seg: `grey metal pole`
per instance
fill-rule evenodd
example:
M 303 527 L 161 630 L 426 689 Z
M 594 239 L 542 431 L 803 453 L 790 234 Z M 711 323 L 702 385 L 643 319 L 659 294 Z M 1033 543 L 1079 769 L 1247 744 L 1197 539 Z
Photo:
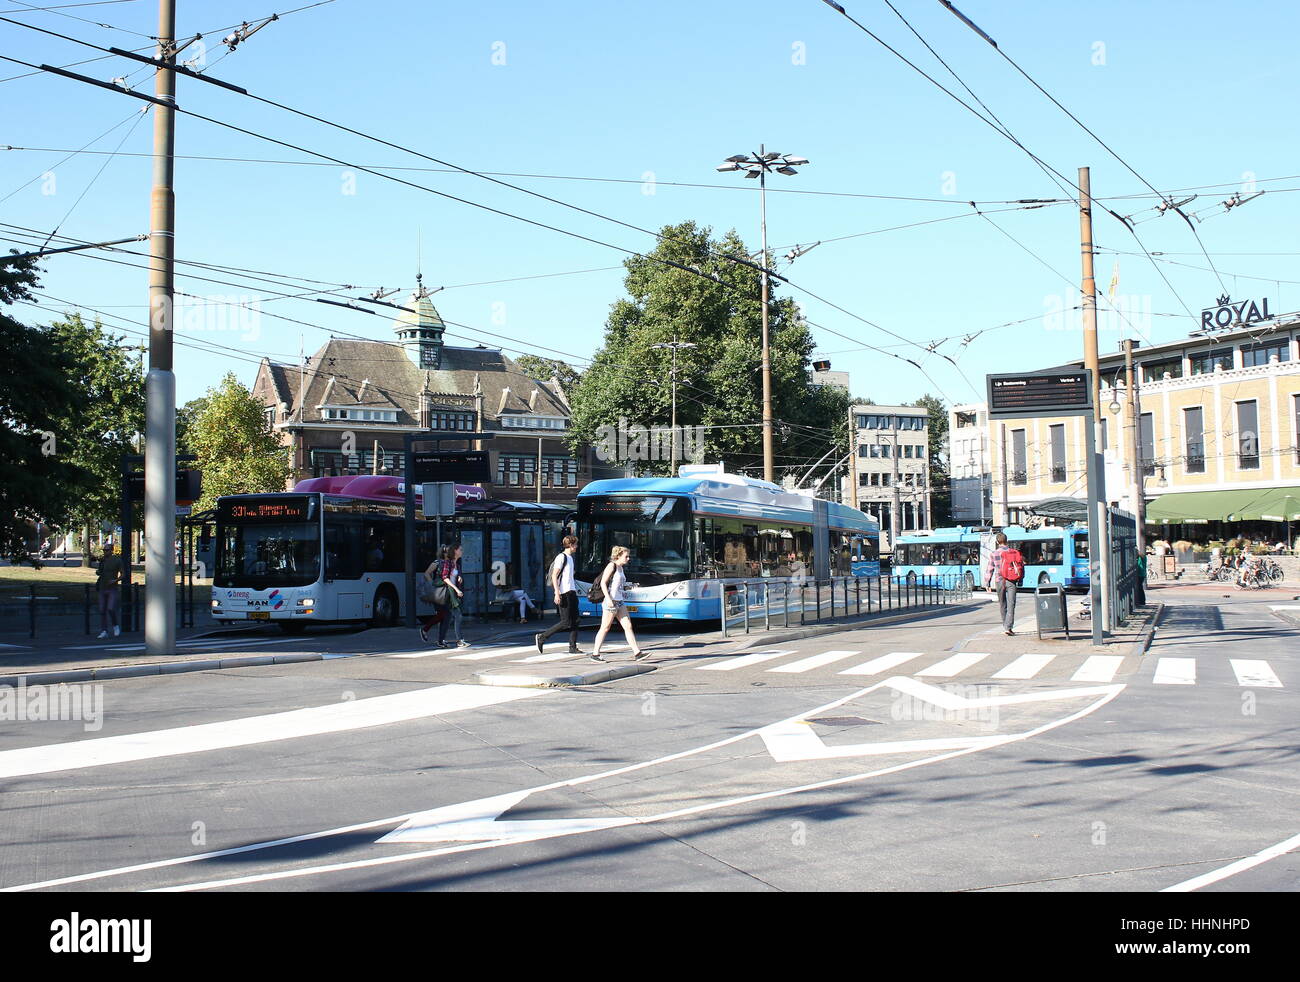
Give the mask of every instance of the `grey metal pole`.
M 408 628 L 415 628 L 416 593 L 415 588 L 415 556 L 413 460 L 414 456 L 412 434 L 404 434 L 404 525 L 405 579 L 404 602 L 405 610 L 404 625 Z
M 1092 426 L 1085 425 L 1087 476 L 1090 503 L 1089 508 L 1088 537 L 1090 568 L 1089 590 L 1091 603 L 1091 640 L 1095 646 L 1104 642 L 1104 625 L 1102 619 L 1102 586 L 1100 572 L 1102 565 L 1101 549 L 1102 537 L 1099 525 L 1099 513 L 1104 518 L 1104 502 L 1101 510 L 1096 507 L 1092 494 L 1097 476 L 1098 464 L 1095 435 Z
M 769 284 L 767 265 L 765 191 L 766 165 L 760 168 L 760 189 L 762 269 L 761 276 L 762 354 L 763 424 L 764 480 L 774 482 L 774 463 L 772 433 L 771 377 L 769 336 Z M 760 144 L 760 160 L 765 152 L 765 146 Z
M 172 345 L 174 232 L 175 202 L 173 189 L 175 77 L 174 71 L 175 0 L 159 0 L 158 58 L 160 65 L 155 74 L 155 96 L 166 105 L 154 105 L 154 157 L 150 236 L 150 368 L 146 379 L 145 514 L 144 526 L 147 531 L 145 648 L 148 655 L 171 654 L 175 649 L 176 618 L 174 537 L 175 533 L 175 386 Z

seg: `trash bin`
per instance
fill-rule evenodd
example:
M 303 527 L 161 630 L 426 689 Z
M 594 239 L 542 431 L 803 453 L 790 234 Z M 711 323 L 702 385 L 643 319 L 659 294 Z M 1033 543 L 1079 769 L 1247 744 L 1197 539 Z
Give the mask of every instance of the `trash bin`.
M 1038 585 L 1034 596 L 1038 638 L 1042 639 L 1043 631 L 1065 631 L 1066 639 L 1069 640 L 1068 617 L 1064 588 L 1061 584 L 1048 583 Z

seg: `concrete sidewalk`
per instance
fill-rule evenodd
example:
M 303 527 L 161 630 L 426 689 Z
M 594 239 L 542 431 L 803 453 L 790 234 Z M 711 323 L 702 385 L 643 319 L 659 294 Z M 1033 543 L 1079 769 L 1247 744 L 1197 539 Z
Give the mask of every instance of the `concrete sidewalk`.
M 1093 645 L 1091 637 L 1092 619 L 1081 617 L 1082 597 L 1070 596 L 1067 601 L 1069 639 L 1063 631 L 1047 631 L 1040 640 L 1037 633 L 1033 594 L 1022 593 L 1017 602 L 1015 627 L 1016 633 L 1012 636 L 1005 635 L 1000 624 L 985 631 L 963 644 L 962 650 L 1014 655 L 1038 653 L 1093 655 L 1141 656 L 1150 645 L 1164 604 L 1149 597 L 1146 606 L 1139 608 L 1100 645 Z M 995 603 L 993 613 L 997 613 Z

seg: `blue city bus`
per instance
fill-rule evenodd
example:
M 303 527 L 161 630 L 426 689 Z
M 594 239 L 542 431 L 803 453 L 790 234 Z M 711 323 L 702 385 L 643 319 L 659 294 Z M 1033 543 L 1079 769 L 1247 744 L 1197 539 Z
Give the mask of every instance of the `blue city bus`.
M 717 466 L 683 467 L 680 477 L 603 480 L 589 484 L 578 494 L 576 569 L 582 615 L 600 616 L 599 606 L 586 599 L 587 588 L 604 570 L 614 545 L 629 547 L 626 600 L 631 617 L 653 619 L 712 620 L 721 618 L 722 580 L 757 578 L 798 583 L 848 576 L 879 577 L 879 524 L 863 512 L 836 503 L 786 491 L 771 483 L 722 472 Z
M 994 531 L 970 527 L 955 527 L 900 535 L 893 556 L 893 575 L 914 582 L 939 582 L 941 577 L 961 579 L 969 588 L 982 587 L 985 567 L 994 545 Z M 1068 588 L 1088 589 L 1090 582 L 1088 532 L 1085 526 L 1076 524 L 1066 527 L 1050 527 L 1028 530 L 1020 526 L 1007 526 L 1001 529 L 1007 536 L 1009 544 L 1021 552 L 1026 566 L 1022 588 L 1033 588 L 1048 583 L 1056 583 Z

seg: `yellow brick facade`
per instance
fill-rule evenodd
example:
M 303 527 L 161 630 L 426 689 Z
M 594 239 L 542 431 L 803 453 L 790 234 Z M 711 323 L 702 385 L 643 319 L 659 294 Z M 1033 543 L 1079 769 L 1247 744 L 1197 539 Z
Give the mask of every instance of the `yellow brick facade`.
M 1300 351 L 1295 324 L 1273 328 L 1266 336 L 1244 332 L 1207 339 L 1190 338 L 1146 351 L 1138 349 L 1135 364 L 1181 358 L 1181 376 L 1148 380 L 1138 387 L 1141 414 L 1151 414 L 1153 443 L 1149 455 L 1156 473 L 1145 478 L 1145 500 L 1176 492 L 1300 486 Z M 990 419 L 987 434 L 995 522 L 1015 521 L 1026 506 L 1050 497 L 1086 497 L 1085 417 Z M 1123 357 L 1111 355 L 1102 360 L 1102 412 L 1106 429 L 1107 498 L 1130 510 L 1133 506 L 1131 448 Z M 1239 405 L 1253 402 L 1256 408 L 1258 467 L 1243 466 Z M 1185 409 L 1202 409 L 1204 471 L 1190 467 Z M 1195 357 L 1213 348 L 1220 351 L 1232 348 L 1232 366 L 1192 375 Z M 1025 444 L 1023 483 L 1017 480 L 1014 452 L 1017 431 L 1023 431 Z M 1051 427 L 1064 425 L 1064 460 L 1053 459 Z M 1253 350 L 1260 342 L 1275 345 L 1266 364 L 1249 364 L 1262 357 Z M 1108 410 L 1113 398 L 1123 407 L 1117 415 Z M 1004 496 L 1003 456 L 1007 457 L 1007 478 Z M 1053 465 L 1063 463 L 1065 474 L 1053 473 Z

